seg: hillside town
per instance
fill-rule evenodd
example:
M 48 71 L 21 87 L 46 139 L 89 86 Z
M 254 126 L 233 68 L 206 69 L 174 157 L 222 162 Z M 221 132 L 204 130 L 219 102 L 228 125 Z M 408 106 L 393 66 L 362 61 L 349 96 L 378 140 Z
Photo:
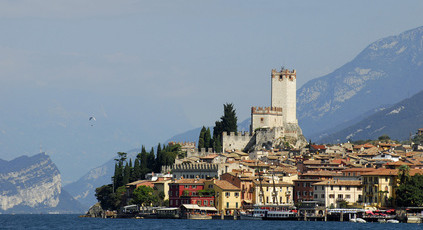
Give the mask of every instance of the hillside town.
M 355 220 L 359 217 L 364 218 L 368 221 L 385 221 L 407 217 L 407 222 L 421 222 L 421 203 L 415 203 L 397 195 L 401 185 L 414 176 L 423 174 L 423 146 L 417 143 L 402 144 L 392 140 L 387 136 L 381 136 L 378 140 L 359 143 L 348 142 L 339 144 L 318 145 L 306 140 L 296 119 L 296 71 L 282 68 L 281 71 L 271 70 L 271 107 L 252 107 L 250 132 L 222 132 L 220 138 L 222 142 L 220 152 L 210 146 L 198 148 L 195 142 L 169 142 L 168 148 L 176 147 L 179 153 L 172 164 L 162 164 L 159 173 L 150 172 L 145 174 L 145 179 L 126 183 L 123 191 L 126 205 L 120 211 L 124 215 L 145 212 L 163 217 L 194 218 L 241 218 L 246 217 L 266 219 L 328 220 Z M 152 209 L 153 201 L 133 201 L 134 193 L 140 188 L 147 188 L 163 201 L 161 208 Z M 423 129 L 419 128 L 414 136 L 423 136 Z M 259 210 L 267 210 L 263 216 L 258 216 Z

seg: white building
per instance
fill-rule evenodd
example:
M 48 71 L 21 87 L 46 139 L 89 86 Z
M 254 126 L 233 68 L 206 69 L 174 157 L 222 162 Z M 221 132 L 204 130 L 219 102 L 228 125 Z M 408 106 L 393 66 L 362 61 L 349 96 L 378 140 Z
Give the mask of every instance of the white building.
M 325 204 L 323 205 L 328 208 L 332 206 L 337 208 L 340 201 L 345 201 L 351 204 L 358 202 L 362 202 L 362 188 L 361 181 L 355 180 L 325 180 L 327 181 L 318 182 L 313 184 L 314 188 L 314 200 Z

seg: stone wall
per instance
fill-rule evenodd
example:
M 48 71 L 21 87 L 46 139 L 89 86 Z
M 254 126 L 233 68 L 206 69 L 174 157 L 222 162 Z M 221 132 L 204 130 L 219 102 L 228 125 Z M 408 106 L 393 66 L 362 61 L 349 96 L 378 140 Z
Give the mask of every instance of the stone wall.
M 228 134 L 227 132 L 223 132 L 222 136 L 223 142 L 222 141 L 223 152 L 227 151 L 238 150 L 242 151 L 245 147 L 250 141 L 252 137 L 252 135 L 248 132 L 238 132 L 236 135 L 234 131 Z

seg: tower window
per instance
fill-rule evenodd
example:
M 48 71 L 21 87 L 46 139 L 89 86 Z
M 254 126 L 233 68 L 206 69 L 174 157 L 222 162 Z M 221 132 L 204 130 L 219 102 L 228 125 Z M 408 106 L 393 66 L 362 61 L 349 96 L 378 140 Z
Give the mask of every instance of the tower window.
M 265 118 L 260 118 L 260 120 L 263 124 L 264 119 Z

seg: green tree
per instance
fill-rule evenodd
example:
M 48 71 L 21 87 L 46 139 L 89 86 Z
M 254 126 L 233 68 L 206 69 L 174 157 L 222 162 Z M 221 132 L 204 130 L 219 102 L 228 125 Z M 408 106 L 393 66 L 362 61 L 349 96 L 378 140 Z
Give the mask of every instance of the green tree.
M 201 148 L 205 148 L 205 138 L 206 128 L 203 126 L 200 132 L 198 143 L 198 149 L 201 150 Z
M 159 198 L 158 197 L 158 196 L 154 194 L 153 188 L 146 186 L 140 186 L 136 189 L 135 189 L 132 195 L 133 200 L 132 201 L 133 204 L 143 205 L 144 206 L 157 203 Z
M 377 140 L 382 141 L 389 141 L 390 139 L 391 138 L 387 135 L 383 135 L 377 138 L 379 139 Z
M 127 162 L 126 164 L 123 171 L 122 185 L 125 185 L 129 183 L 129 181 L 131 174 L 130 176 L 131 170 L 131 168 Z
M 207 129 L 204 134 L 204 148 L 209 149 L 207 148 L 211 148 L 213 147 L 212 144 L 211 138 L 212 139 L 211 135 L 210 128 L 207 128 Z
M 221 120 L 220 121 L 216 121 L 213 130 L 213 140 L 216 153 L 217 152 L 221 152 L 222 148 L 222 136 L 221 136 L 223 132 L 237 132 L 237 119 L 236 112 L 232 103 L 228 103 L 224 104 L 224 115 L 220 118 Z
M 95 189 L 95 195 L 97 199 L 100 203 L 102 208 L 105 210 L 117 210 L 117 206 L 118 200 L 113 190 L 113 188 L 112 184 L 108 184 L 110 185 L 104 185 Z

